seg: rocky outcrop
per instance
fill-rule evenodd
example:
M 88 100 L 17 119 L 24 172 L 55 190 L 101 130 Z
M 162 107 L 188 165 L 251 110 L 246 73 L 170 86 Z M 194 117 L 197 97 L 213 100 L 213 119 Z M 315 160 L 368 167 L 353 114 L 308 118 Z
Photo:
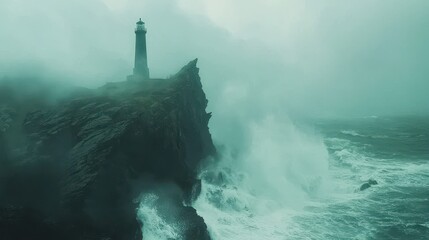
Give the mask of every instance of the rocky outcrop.
M 377 181 L 373 179 L 369 179 L 368 181 L 361 185 L 362 186 L 358 189 L 361 191 L 363 191 L 369 188 L 374 185 L 378 185 L 378 182 Z
M 0 187 L 0 194 L 7 197 L 0 204 L 0 224 L 11 225 L 22 224 L 29 227 L 28 232 L 41 236 L 40 239 L 142 239 L 141 224 L 137 218 L 138 197 L 145 189 L 160 183 L 173 183 L 179 187 L 181 194 L 174 200 L 181 220 L 187 227 L 185 239 L 209 239 L 205 223 L 192 208 L 183 206 L 182 202 L 189 202 L 194 198 L 198 188 L 197 170 L 202 160 L 216 152 L 207 126 L 211 115 L 206 112 L 207 100 L 201 86 L 196 59 L 171 78 L 162 80 L 132 81 L 108 84 L 98 90 L 86 91 L 83 95 L 62 101 L 56 106 L 48 109 L 28 113 L 22 124 L 26 138 L 25 153 L 21 159 L 17 160 L 13 176 L 4 176 L 2 183 L 9 182 L 13 188 L 19 189 L 17 194 L 13 193 L 9 187 Z M 26 233 L 13 232 L 14 227 L 0 228 L 0 235 L 9 236 L 4 239 L 20 239 L 17 235 Z M 43 232 L 32 233 L 35 222 L 40 227 L 36 228 Z M 21 199 L 26 197 L 35 198 L 29 203 Z M 14 220 L 8 220 L 2 214 Z M 0 147 L 0 155 L 4 152 Z M 27 188 L 26 183 L 32 186 Z

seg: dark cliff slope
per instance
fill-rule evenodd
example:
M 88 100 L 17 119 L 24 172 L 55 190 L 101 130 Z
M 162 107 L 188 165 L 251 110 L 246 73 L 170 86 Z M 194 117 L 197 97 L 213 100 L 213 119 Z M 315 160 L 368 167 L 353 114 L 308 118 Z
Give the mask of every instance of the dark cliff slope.
M 0 111 L 0 153 L 2 168 L 0 172 L 0 239 L 124 239 L 142 239 L 141 224 L 137 218 L 138 197 L 143 192 L 164 183 L 175 184 L 180 191 L 174 194 L 166 194 L 173 210 L 179 214 L 178 218 L 184 223 L 183 239 L 209 239 L 205 223 L 192 208 L 183 206 L 182 202 L 192 201 L 198 193 L 199 182 L 197 178 L 198 167 L 205 158 L 215 153 L 208 127 L 210 116 L 206 111 L 207 101 L 202 88 L 195 59 L 171 78 L 162 80 L 134 81 L 107 84 L 100 89 L 84 91 L 62 100 L 55 106 L 29 112 L 21 122 L 13 121 L 11 105 Z M 16 134 L 7 134 L 6 129 L 11 125 L 20 125 L 25 141 L 12 141 Z

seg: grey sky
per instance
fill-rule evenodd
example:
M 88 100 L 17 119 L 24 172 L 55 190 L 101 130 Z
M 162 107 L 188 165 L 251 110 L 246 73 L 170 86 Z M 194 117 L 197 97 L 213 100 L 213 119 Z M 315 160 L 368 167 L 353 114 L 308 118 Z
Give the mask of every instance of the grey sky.
M 396 0 L 303 1 L 293 0 L 203 0 L 199 1 L 189 0 L 92 0 L 59 1 L 55 0 L 0 0 L 0 75 L 42 74 L 88 86 L 96 86 L 108 81 L 119 81 L 132 71 L 134 43 L 133 25 L 140 16 L 145 20 L 148 28 L 148 44 L 149 66 L 153 77 L 165 77 L 176 72 L 181 66 L 198 56 L 204 86 L 210 101 L 210 110 L 226 117 L 213 120 L 234 126 L 234 119 L 255 118 L 269 114 L 293 114 L 319 116 L 406 114 L 429 113 L 429 1 L 423 0 L 400 1 Z

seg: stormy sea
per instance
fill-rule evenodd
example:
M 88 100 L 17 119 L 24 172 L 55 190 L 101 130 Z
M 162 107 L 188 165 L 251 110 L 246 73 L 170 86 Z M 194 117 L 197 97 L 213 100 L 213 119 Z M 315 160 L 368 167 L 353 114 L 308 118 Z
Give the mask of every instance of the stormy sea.
M 206 222 L 212 238 L 216 240 L 233 239 L 242 240 L 326 239 L 429 239 L 429 117 L 382 117 L 372 116 L 360 118 L 318 120 L 305 127 L 290 121 L 279 121 L 272 117 L 249 126 L 250 140 L 245 151 L 239 152 L 224 147 L 221 161 L 217 161 L 201 170 L 202 187 L 201 194 L 193 205 Z M 149 195 L 144 197 L 139 211 L 140 217 L 151 219 L 150 223 L 143 229 L 144 235 L 154 239 L 180 239 L 180 223 L 168 222 L 158 216 L 151 204 L 157 196 Z

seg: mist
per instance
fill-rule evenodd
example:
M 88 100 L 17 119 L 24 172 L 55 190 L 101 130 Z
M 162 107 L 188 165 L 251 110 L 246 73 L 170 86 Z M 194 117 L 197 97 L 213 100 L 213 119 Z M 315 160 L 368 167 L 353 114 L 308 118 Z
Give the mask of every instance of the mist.
M 210 108 L 219 115 L 240 109 L 240 115 L 259 115 L 260 111 L 289 112 L 313 116 L 425 114 L 429 112 L 427 91 L 428 61 L 429 20 L 426 15 L 429 4 L 425 1 L 350 1 L 342 3 L 335 1 L 282 1 L 278 0 L 262 1 L 201 1 L 197 3 L 188 0 L 166 1 L 82 1 L 62 2 L 46 0 L 40 1 L 2 0 L 0 11 L 0 35 L 2 42 L 0 49 L 0 75 L 9 76 L 28 74 L 46 75 L 58 80 L 68 80 L 78 85 L 97 86 L 109 81 L 121 81 L 132 71 L 134 43 L 133 23 L 141 16 L 148 25 L 148 48 L 149 66 L 153 77 L 165 77 L 173 73 L 189 60 L 198 57 L 204 86 L 210 101 Z
M 421 115 L 429 113 L 429 88 L 427 63 L 429 54 L 429 20 L 426 15 L 429 3 L 417 0 L 405 3 L 401 1 L 350 1 L 342 3 L 335 1 L 282 1 L 278 0 L 260 1 L 202 1 L 178 0 L 116 1 L 110 0 L 61 2 L 50 0 L 36 1 L 12 0 L 2 0 L 0 11 L 0 35 L 2 42 L 0 49 L 0 76 L 41 78 L 56 82 L 88 87 L 96 87 L 112 81 L 122 81 L 132 72 L 134 56 L 134 24 L 140 16 L 146 22 L 148 29 L 148 57 L 151 76 L 163 78 L 173 74 L 190 60 L 198 57 L 203 86 L 209 100 L 209 111 L 214 112 L 210 125 L 214 139 L 228 146 L 240 148 L 250 144 L 251 124 L 263 123 L 268 118 L 273 118 L 278 122 L 311 117 L 344 117 L 394 115 Z

